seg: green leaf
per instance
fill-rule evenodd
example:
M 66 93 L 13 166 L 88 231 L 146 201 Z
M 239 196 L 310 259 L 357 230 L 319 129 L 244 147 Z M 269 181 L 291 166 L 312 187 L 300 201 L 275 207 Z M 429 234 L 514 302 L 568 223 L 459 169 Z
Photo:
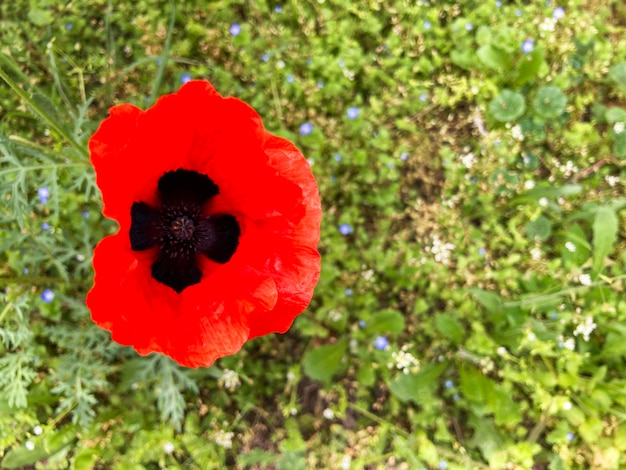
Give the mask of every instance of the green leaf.
M 622 91 L 626 91 L 626 62 L 622 62 L 612 66 L 609 70 L 608 76 Z
M 626 157 L 626 131 L 623 131 L 619 133 L 613 133 L 613 151 L 616 155 L 621 158 Z
M 530 238 L 537 241 L 544 241 L 548 239 L 551 235 L 552 231 L 552 224 L 545 216 L 540 216 L 534 220 L 529 222 L 526 226 L 526 232 L 529 237 Z
M 435 317 L 435 324 L 438 331 L 447 338 L 451 340 L 456 344 L 462 343 L 465 335 L 465 331 L 460 322 L 455 317 L 450 314 L 439 313 Z
M 424 392 L 434 390 L 437 386 L 438 379 L 447 367 L 447 363 L 443 362 L 441 363 L 424 365 L 418 373 L 414 374 L 401 374 L 399 378 L 389 383 L 389 390 L 402 402 L 412 401 L 417 404 L 421 403 Z
M 592 444 L 597 443 L 598 438 L 602 435 L 602 433 L 604 426 L 601 419 L 597 417 L 590 417 L 581 424 L 578 430 L 580 435 L 585 442 Z
M 52 14 L 49 10 L 45 10 L 36 8 L 32 8 L 28 13 L 28 18 L 31 22 L 37 26 L 45 26 L 50 24 L 53 22 L 53 18 Z
M 70 445 L 75 438 L 76 434 L 76 427 L 72 426 L 66 426 L 54 432 L 50 432 L 34 442 L 34 447 L 31 451 L 23 444 L 8 451 L 0 463 L 0 468 L 7 469 L 15 469 L 29 466 L 37 462 L 48 458 Z
M 400 312 L 393 310 L 384 310 L 373 315 L 372 319 L 368 321 L 365 331 L 369 334 L 389 334 L 396 335 L 401 333 L 405 327 L 405 321 L 403 316 Z
M 489 111 L 497 121 L 504 122 L 510 122 L 522 116 L 526 108 L 524 98 L 522 94 L 506 89 L 491 101 L 488 107 Z
M 522 418 L 520 409 L 514 401 L 509 392 L 501 387 L 496 385 L 494 381 L 477 370 L 471 367 L 467 367 L 459 369 L 460 387 L 461 391 L 468 401 L 472 404 L 471 409 L 479 416 L 493 414 L 497 425 L 517 425 Z
M 478 49 L 477 54 L 480 61 L 489 68 L 494 69 L 502 73 L 507 72 L 511 67 L 510 55 L 491 44 L 486 44 Z
M 581 185 L 567 185 L 556 187 L 542 184 L 530 189 L 523 194 L 523 197 L 529 198 L 537 200 L 544 198 L 550 198 L 555 199 L 561 197 L 568 197 L 580 193 L 583 189 Z
M 597 273 L 601 271 L 605 257 L 609 255 L 613 250 L 614 245 L 617 239 L 618 227 L 618 220 L 617 215 L 613 209 L 608 207 L 599 207 L 596 212 L 592 228 L 593 232 L 593 271 Z
M 484 307 L 490 312 L 495 313 L 499 312 L 502 307 L 502 302 L 500 296 L 492 292 L 487 291 L 477 288 L 470 288 L 469 291 L 472 296 Z
M 536 113 L 541 117 L 545 119 L 554 119 L 559 117 L 565 112 L 567 101 L 566 96 L 560 88 L 553 86 L 544 86 L 539 89 L 535 98 L 533 101 L 533 107 Z
M 516 86 L 520 86 L 529 81 L 536 78 L 542 66 L 545 62 L 544 61 L 543 51 L 540 49 L 536 49 L 531 52 L 523 56 L 516 69 L 516 75 L 514 82 Z
M 613 124 L 617 122 L 626 122 L 626 111 L 624 108 L 616 107 L 612 107 L 605 110 L 605 118 L 609 124 Z
M 571 263 L 575 265 L 580 266 L 588 260 L 591 253 L 591 246 L 587 239 L 584 231 L 579 224 L 573 224 L 567 231 L 565 235 L 565 242 L 561 251 L 563 261 L 566 263 Z
M 325 382 L 330 380 L 339 367 L 342 359 L 346 351 L 348 343 L 346 339 L 342 339 L 331 345 L 320 346 L 315 349 L 308 351 L 303 358 L 303 364 L 304 372 L 313 379 Z
M 357 372 L 357 380 L 359 385 L 367 387 L 372 386 L 375 382 L 375 375 L 374 370 L 369 363 L 360 366 Z

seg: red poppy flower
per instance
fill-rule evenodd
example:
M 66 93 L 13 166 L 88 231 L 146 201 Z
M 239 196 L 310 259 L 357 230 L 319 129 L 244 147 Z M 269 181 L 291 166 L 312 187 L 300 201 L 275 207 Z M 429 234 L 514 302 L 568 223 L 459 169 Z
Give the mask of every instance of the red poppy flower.
M 113 107 L 88 144 L 104 206 L 102 214 L 119 222 L 119 232 L 100 241 L 94 252 L 95 282 L 86 299 L 94 322 L 112 333 L 113 340 L 132 347 L 140 354 L 163 353 L 186 367 L 210 366 L 217 358 L 237 352 L 248 339 L 274 332 L 285 332 L 309 303 L 320 272 L 320 256 L 316 249 L 320 232 L 321 210 L 318 189 L 306 159 L 291 142 L 266 132 L 257 113 L 240 99 L 222 97 L 207 81 L 192 81 L 181 87 L 177 93 L 164 96 L 146 112 L 128 104 Z

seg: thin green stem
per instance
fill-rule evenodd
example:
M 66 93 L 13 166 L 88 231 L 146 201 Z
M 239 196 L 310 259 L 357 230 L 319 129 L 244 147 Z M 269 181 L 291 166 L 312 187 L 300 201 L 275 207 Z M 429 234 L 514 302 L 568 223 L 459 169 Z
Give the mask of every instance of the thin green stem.
M 168 61 L 174 25 L 176 9 L 173 0 L 170 0 L 171 11 L 168 25 L 168 29 L 163 51 L 161 55 L 161 60 L 158 68 L 149 102 L 155 103 L 165 71 L 166 66 Z
M 70 163 L 62 163 L 44 164 L 34 165 L 20 166 L 8 168 L 0 171 L 0 176 L 16 172 L 23 171 L 43 170 L 47 169 L 69 167 L 73 167 L 84 166 L 86 162 L 74 162 Z
M 588 285 L 583 285 L 561 290 L 553 293 L 534 296 L 515 301 L 505 302 L 501 305 L 506 308 L 513 307 L 523 307 L 539 303 L 550 301 L 575 292 L 587 290 L 594 287 L 609 287 L 612 282 L 624 279 L 626 279 L 626 275 L 622 275 L 606 280 L 602 280 L 596 281 Z
M 59 135 L 75 149 L 86 159 L 89 159 L 89 154 L 86 148 L 78 142 L 49 115 L 30 97 L 28 93 L 21 89 L 17 83 L 13 81 L 9 75 L 0 66 L 0 76 L 19 97 L 24 100 L 37 116 L 44 120 L 49 127 Z

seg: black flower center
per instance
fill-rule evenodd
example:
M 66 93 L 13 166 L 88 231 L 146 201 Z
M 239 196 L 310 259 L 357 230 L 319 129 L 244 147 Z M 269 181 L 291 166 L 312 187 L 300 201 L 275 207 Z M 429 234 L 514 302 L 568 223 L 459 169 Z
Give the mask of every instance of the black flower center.
M 203 207 L 211 198 L 219 193 L 219 189 L 209 177 L 190 170 L 179 169 L 167 172 L 159 179 L 158 188 L 162 203 L 162 208 L 154 208 L 143 202 L 134 202 L 131 208 L 131 219 L 130 240 L 132 249 L 138 251 L 146 250 L 158 246 L 159 250 L 158 257 L 152 265 L 152 277 L 180 293 L 187 287 L 199 283 L 202 277 L 198 264 L 197 256 L 201 254 L 218 263 L 225 263 L 229 261 L 237 249 L 240 233 L 240 227 L 235 217 L 227 214 L 203 216 Z

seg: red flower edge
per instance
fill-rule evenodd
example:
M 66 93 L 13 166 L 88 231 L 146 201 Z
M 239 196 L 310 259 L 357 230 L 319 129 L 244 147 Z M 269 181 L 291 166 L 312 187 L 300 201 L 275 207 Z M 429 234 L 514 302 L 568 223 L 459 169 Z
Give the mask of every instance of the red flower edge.
M 320 271 L 320 256 L 317 250 L 320 232 L 321 208 L 318 189 L 308 164 L 299 150 L 291 142 L 266 132 L 257 113 L 245 103 L 235 98 L 223 98 L 207 81 L 190 81 L 173 94 L 162 96 L 154 106 L 145 111 L 128 104 L 115 106 L 89 141 L 90 156 L 104 203 L 103 214 L 119 223 L 119 232 L 103 239 L 96 247 L 93 262 L 95 273 L 94 285 L 87 296 L 87 304 L 94 322 L 111 333 L 117 343 L 132 346 L 141 356 L 157 351 L 188 367 L 210 366 L 218 358 L 237 352 L 248 339 L 274 332 L 284 333 L 310 302 Z M 162 245 L 139 250 L 131 244 L 129 233 L 138 227 L 137 218 L 131 217 L 131 210 L 137 202 L 152 207 L 166 206 L 166 196 L 160 190 L 164 174 L 182 170 L 208 176 L 220 190 L 202 208 L 202 216 L 215 221 L 216 214 L 227 214 L 236 220 L 240 231 L 234 252 L 227 262 L 217 262 L 202 255 L 193 257 L 202 279 L 178 292 L 153 277 L 155 261 L 165 249 Z

